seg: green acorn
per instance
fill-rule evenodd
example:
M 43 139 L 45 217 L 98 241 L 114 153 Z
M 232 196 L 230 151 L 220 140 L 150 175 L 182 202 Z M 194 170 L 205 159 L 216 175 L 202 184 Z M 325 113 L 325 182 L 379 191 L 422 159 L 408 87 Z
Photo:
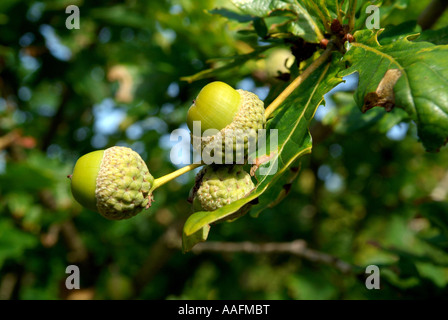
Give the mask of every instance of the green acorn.
M 150 206 L 152 198 L 150 191 L 155 179 L 149 172 L 147 166 L 138 153 L 129 148 L 116 146 L 107 149 L 91 152 L 79 158 L 76 163 L 74 169 L 73 174 L 69 176 L 71 179 L 71 190 L 74 197 L 81 205 L 91 210 L 99 213 L 107 219 L 118 220 L 131 218 L 144 209 Z
M 189 201 L 193 203 L 193 209 L 195 212 L 200 211 L 213 211 L 247 196 L 254 188 L 254 184 L 249 173 L 244 170 L 242 165 L 212 165 L 203 167 L 196 177 L 195 184 L 190 192 Z M 244 215 L 250 208 L 250 204 L 244 206 L 237 212 L 224 220 L 232 219 Z
M 255 94 L 241 89 L 235 90 L 230 86 L 220 81 L 216 81 L 208 84 L 202 89 L 188 111 L 187 120 L 187 124 L 191 132 L 191 138 L 193 146 L 200 152 L 205 162 L 210 163 L 207 159 L 213 158 L 219 160 L 212 163 L 236 163 L 239 159 L 247 160 L 249 144 L 253 144 L 254 149 L 258 138 L 258 130 L 265 128 L 266 122 L 264 104 Z M 201 125 L 201 130 L 195 130 L 194 125 L 194 121 L 200 121 Z

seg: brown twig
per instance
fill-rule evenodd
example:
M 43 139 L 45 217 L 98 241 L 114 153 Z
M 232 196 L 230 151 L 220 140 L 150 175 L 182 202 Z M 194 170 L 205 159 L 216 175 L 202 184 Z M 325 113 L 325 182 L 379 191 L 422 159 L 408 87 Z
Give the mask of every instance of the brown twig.
M 266 119 L 270 117 L 273 112 L 285 101 L 287 97 L 303 83 L 311 74 L 323 64 L 326 60 L 330 58 L 333 48 L 331 42 L 327 47 L 325 51 L 314 61 L 295 79 L 277 96 L 265 110 L 265 115 Z
M 56 223 L 51 226 L 47 234 L 42 234 L 41 240 L 44 245 L 48 245 L 49 248 L 58 241 L 60 234 L 65 241 L 66 245 L 69 250 L 68 257 L 71 263 L 86 263 L 89 257 L 88 250 L 83 241 L 72 219 L 68 219 L 60 224 Z M 46 209 L 53 211 L 58 210 L 58 204 L 52 193 L 48 190 L 41 190 L 38 194 L 41 202 Z
M 444 0 L 433 0 L 420 15 L 418 18 L 417 23 L 421 26 L 422 30 L 430 29 L 437 21 L 444 12 L 448 6 L 448 1 Z
M 357 0 L 353 0 L 349 2 L 349 10 L 347 16 L 349 21 L 348 22 L 348 32 L 353 32 L 355 24 L 355 17 L 357 4 Z
M 0 300 L 9 300 L 12 298 L 14 290 L 16 287 L 18 280 L 19 282 L 19 276 L 15 273 L 10 272 L 5 274 L 4 274 L 0 280 Z
M 308 248 L 306 241 L 300 239 L 289 242 L 278 242 L 264 243 L 242 242 L 206 242 L 197 244 L 192 250 L 192 252 L 197 254 L 205 252 L 233 253 L 240 252 L 254 254 L 291 254 L 308 260 L 313 262 L 326 264 L 336 268 L 336 269 L 345 274 L 353 272 L 357 267 L 331 255 Z
M 12 144 L 18 139 L 20 138 L 20 135 L 18 131 L 16 130 L 14 130 L 1 137 L 0 138 L 0 150 L 6 149 L 8 147 Z
M 149 251 L 148 255 L 136 275 L 133 282 L 135 296 L 138 297 L 140 293 L 145 287 L 157 274 L 163 266 L 167 263 L 178 248 L 181 248 L 181 240 L 180 235 L 184 221 L 182 218 L 181 220 L 174 221 L 151 247 Z
M 72 263 L 79 263 L 87 261 L 88 257 L 88 251 L 75 225 L 72 220 L 66 220 L 61 226 L 61 232 L 64 239 L 70 251 L 68 257 Z
M 59 105 L 55 114 L 51 120 L 46 133 L 42 139 L 41 150 L 45 152 L 51 144 L 54 137 L 57 133 L 59 127 L 62 122 L 65 108 L 70 99 L 71 95 L 71 91 L 64 85 L 61 101 Z

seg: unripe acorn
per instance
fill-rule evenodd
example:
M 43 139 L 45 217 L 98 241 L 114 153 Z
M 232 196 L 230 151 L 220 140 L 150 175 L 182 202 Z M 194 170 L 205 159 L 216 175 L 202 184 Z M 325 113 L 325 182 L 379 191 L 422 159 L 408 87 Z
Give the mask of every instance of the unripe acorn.
M 248 143 L 254 143 L 255 144 L 258 138 L 258 130 L 265 128 L 266 122 L 264 104 L 256 94 L 240 89 L 236 90 L 223 82 L 216 81 L 206 85 L 200 92 L 189 109 L 187 116 L 187 124 L 191 132 L 191 137 L 193 146 L 204 155 L 204 151 L 207 155 L 221 159 L 225 164 L 225 156 L 226 152 L 230 153 L 234 159 L 246 159 L 248 151 Z M 195 121 L 201 121 L 201 136 L 199 136 L 193 126 Z M 205 130 L 214 129 L 214 134 L 204 134 Z M 226 141 L 229 147 L 226 150 Z M 218 151 L 218 155 L 214 154 Z
M 244 170 L 242 165 L 211 165 L 203 167 L 196 177 L 194 185 L 190 192 L 189 201 L 193 203 L 193 209 L 195 212 L 200 211 L 213 211 L 247 196 L 254 188 L 254 184 L 249 173 Z M 243 215 L 250 209 L 250 204 L 248 204 L 224 220 L 230 220 Z
M 107 149 L 91 152 L 79 158 L 76 163 L 71 177 L 71 190 L 74 197 L 81 205 L 91 210 L 99 213 L 107 219 L 118 220 L 131 218 L 144 209 L 149 207 L 151 203 L 152 197 L 150 190 L 154 182 L 154 178 L 149 172 L 147 166 L 138 153 L 129 148 L 116 146 Z
M 286 73 L 290 73 L 290 69 L 295 60 L 295 58 L 290 49 L 282 48 L 277 48 L 270 52 L 265 62 L 265 69 L 270 81 L 278 81 L 279 79 L 278 77 Z

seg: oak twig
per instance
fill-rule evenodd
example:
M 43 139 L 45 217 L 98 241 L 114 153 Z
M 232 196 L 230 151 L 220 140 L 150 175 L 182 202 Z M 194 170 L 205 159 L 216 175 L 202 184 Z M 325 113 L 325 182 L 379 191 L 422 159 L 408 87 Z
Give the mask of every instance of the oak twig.
M 159 178 L 155 179 L 152 187 L 151 188 L 150 192 L 152 192 L 157 188 L 176 178 L 177 178 L 186 173 L 200 167 L 204 165 L 204 163 L 200 162 L 202 163 L 195 163 L 188 165 L 185 166 L 177 170 Z
M 277 242 L 265 243 L 241 242 L 205 242 L 197 244 L 192 250 L 192 252 L 197 254 L 207 252 L 231 253 L 240 252 L 254 254 L 291 254 L 308 260 L 313 262 L 326 264 L 336 268 L 336 269 L 345 274 L 353 272 L 357 267 L 331 255 L 308 248 L 306 241 L 299 239 L 289 242 Z
M 265 115 L 266 119 L 285 101 L 287 97 L 303 83 L 308 77 L 328 59 L 331 55 L 332 50 L 334 46 L 330 43 L 327 47 L 325 51 L 319 56 L 319 58 L 314 61 L 295 79 L 277 96 L 265 110 Z
M 349 32 L 353 32 L 355 25 L 355 17 L 357 4 L 357 0 L 353 0 L 349 2 L 348 21 L 349 19 L 348 24 Z
M 421 26 L 422 30 L 430 29 L 437 21 L 444 12 L 448 6 L 448 1 L 444 0 L 433 0 L 420 15 L 418 18 L 417 23 Z

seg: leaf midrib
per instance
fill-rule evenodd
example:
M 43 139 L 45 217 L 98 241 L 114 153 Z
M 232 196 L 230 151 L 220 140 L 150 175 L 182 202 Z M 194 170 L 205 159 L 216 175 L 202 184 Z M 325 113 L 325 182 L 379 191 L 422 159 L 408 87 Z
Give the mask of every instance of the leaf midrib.
M 291 141 L 291 138 L 299 124 L 300 124 L 303 118 L 305 113 L 308 109 L 312 99 L 314 97 L 315 93 L 322 81 L 322 80 L 327 73 L 331 63 L 328 63 L 319 78 L 316 82 L 312 92 L 299 117 L 298 117 L 292 130 L 290 130 L 288 136 L 282 144 L 280 149 L 279 149 L 277 154 L 272 161 L 275 161 L 278 157 L 283 163 L 283 159 L 281 157 L 283 150 L 288 142 Z M 287 162 L 285 164 L 282 168 L 287 168 L 299 156 L 303 152 L 299 152 L 294 156 Z M 267 178 L 270 174 L 266 174 L 263 178 L 259 183 L 260 186 Z M 307 149 L 311 150 L 311 147 L 304 149 L 307 150 Z M 323 97 L 322 98 L 320 101 L 322 101 Z

